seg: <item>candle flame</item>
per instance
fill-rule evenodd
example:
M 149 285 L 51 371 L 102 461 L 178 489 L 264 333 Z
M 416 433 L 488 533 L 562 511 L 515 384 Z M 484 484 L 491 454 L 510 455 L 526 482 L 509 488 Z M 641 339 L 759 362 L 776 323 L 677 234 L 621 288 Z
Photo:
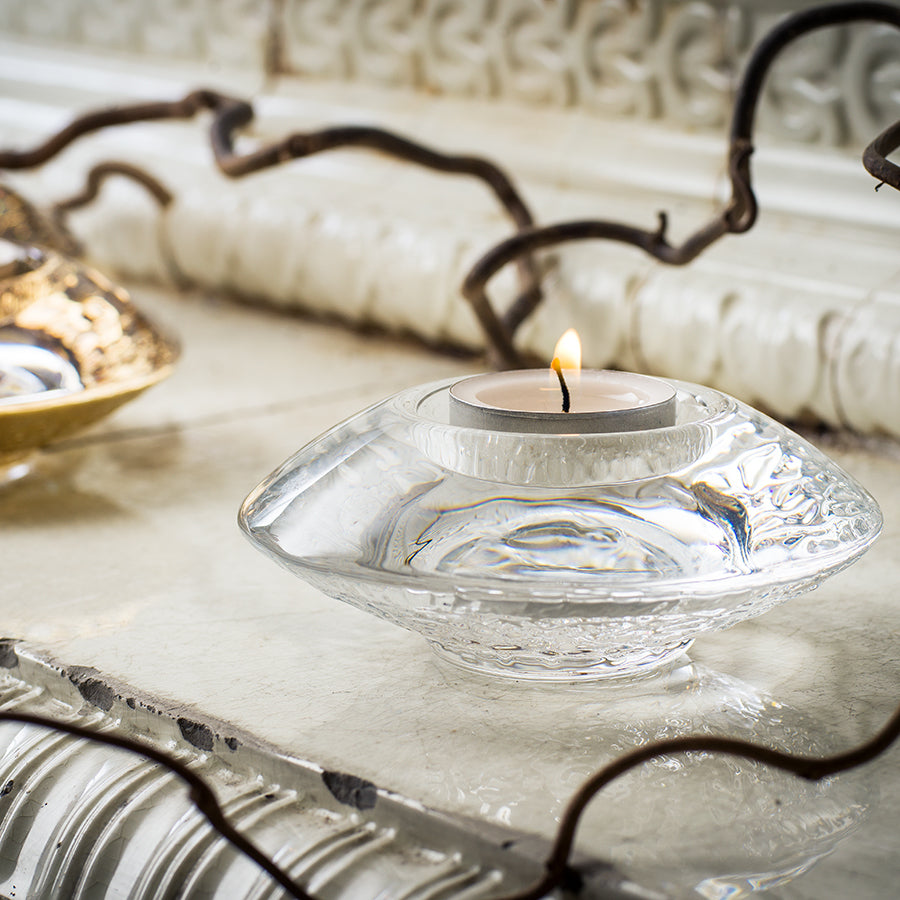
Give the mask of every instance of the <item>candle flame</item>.
M 570 328 L 561 336 L 556 345 L 553 356 L 554 360 L 559 360 L 560 366 L 564 369 L 580 371 L 582 363 L 582 351 L 580 338 L 576 330 Z

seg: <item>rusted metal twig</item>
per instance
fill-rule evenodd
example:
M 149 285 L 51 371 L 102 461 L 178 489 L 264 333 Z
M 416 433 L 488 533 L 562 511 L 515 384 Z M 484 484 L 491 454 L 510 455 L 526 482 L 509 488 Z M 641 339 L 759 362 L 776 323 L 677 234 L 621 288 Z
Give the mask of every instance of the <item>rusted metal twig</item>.
M 510 310 L 504 317 L 499 316 L 487 296 L 486 284 L 501 268 L 525 254 L 563 243 L 588 239 L 612 240 L 635 246 L 661 262 L 671 265 L 686 265 L 723 235 L 747 232 L 757 218 L 757 203 L 752 187 L 750 160 L 753 151 L 752 136 L 756 112 L 765 76 L 778 54 L 798 37 L 818 29 L 860 21 L 880 22 L 900 28 L 900 8 L 887 2 L 836 3 L 812 8 L 790 15 L 771 30 L 754 49 L 740 84 L 733 113 L 727 161 L 732 190 L 731 199 L 723 211 L 678 246 L 674 246 L 665 239 L 666 216 L 661 214 L 660 226 L 653 230 L 606 220 L 580 220 L 524 229 L 493 247 L 477 261 L 464 280 L 462 290 L 504 365 L 517 368 L 524 363 L 512 339 L 524 317 Z M 885 154 L 900 144 L 900 127 L 898 123 L 877 139 L 875 153 Z M 900 169 L 884 160 L 876 176 L 895 187 L 900 187 Z
M 191 118 L 203 109 L 211 111 L 210 141 L 217 166 L 229 177 L 238 178 L 288 161 L 339 148 L 354 147 L 374 150 L 441 173 L 468 176 L 481 180 L 493 193 L 517 229 L 527 229 L 535 223 L 530 209 L 511 179 L 499 166 L 483 157 L 443 153 L 384 129 L 367 126 L 341 126 L 291 134 L 283 139 L 245 154 L 237 154 L 234 149 L 234 133 L 252 121 L 254 114 L 251 103 L 210 90 L 195 90 L 178 101 L 145 103 L 102 110 L 82 115 L 37 147 L 26 151 L 0 150 L 0 168 L 16 169 L 29 168 L 43 164 L 81 136 L 106 127 L 151 120 Z M 526 252 L 516 255 L 520 273 L 521 293 L 514 305 L 523 319 L 541 300 L 540 275 L 532 256 Z M 130 176 L 144 185 L 162 202 L 166 191 L 152 175 L 126 163 L 106 163 L 106 174 L 111 174 L 114 166 L 121 175 L 128 167 Z M 100 183 L 89 183 L 85 191 L 63 205 L 64 211 L 93 198 Z
M 626 753 L 598 771 L 583 784 L 571 799 L 561 819 L 552 850 L 545 864 L 545 875 L 532 886 L 518 893 L 503 896 L 500 900 L 540 900 L 555 888 L 573 879 L 573 873 L 568 863 L 580 819 L 588 805 L 602 789 L 621 776 L 655 758 L 690 753 L 709 753 L 732 756 L 770 766 L 809 781 L 814 781 L 845 772 L 872 761 L 887 750 L 900 736 L 900 707 L 885 726 L 869 741 L 844 753 L 824 758 L 795 755 L 741 740 L 712 736 L 686 736 L 653 743 Z
M 115 176 L 126 178 L 139 184 L 164 208 L 171 204 L 175 196 L 159 180 L 144 170 L 129 163 L 117 161 L 106 161 L 93 166 L 89 172 L 84 186 L 80 192 L 53 205 L 50 210 L 50 216 L 56 227 L 65 232 L 71 234 L 66 221 L 69 213 L 88 204 L 96 198 L 104 182 L 109 178 Z
M 891 125 L 875 138 L 873 142 L 867 146 L 863 154 L 863 163 L 866 170 L 878 180 L 879 184 L 886 184 L 900 191 L 900 167 L 886 158 L 900 146 L 900 120 Z
M 107 127 L 163 119 L 190 119 L 202 109 L 213 109 L 217 98 L 226 99 L 221 95 L 204 89 L 191 92 L 180 100 L 143 103 L 119 107 L 111 107 L 81 115 L 37 147 L 25 151 L 11 150 L 0 150 L 0 168 L 13 169 L 23 169 L 36 167 L 45 163 L 81 136 Z

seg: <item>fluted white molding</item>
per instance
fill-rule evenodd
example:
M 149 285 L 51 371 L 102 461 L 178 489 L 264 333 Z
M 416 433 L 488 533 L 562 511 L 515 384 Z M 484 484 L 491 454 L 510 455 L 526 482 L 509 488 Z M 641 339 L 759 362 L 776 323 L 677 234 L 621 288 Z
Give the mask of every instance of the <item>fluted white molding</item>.
M 900 434 L 899 406 L 884 387 L 900 382 L 894 350 L 900 337 L 900 305 L 888 290 L 872 301 L 865 288 L 848 283 L 850 270 L 863 263 L 872 278 L 889 279 L 893 262 L 882 247 L 829 265 L 844 283 L 810 273 L 818 253 L 844 251 L 838 238 L 807 247 L 807 259 L 793 266 L 805 275 L 772 271 L 740 259 L 748 255 L 770 260 L 780 252 L 785 233 L 760 231 L 712 251 L 687 269 L 667 268 L 614 245 L 584 245 L 556 251 L 548 279 L 549 299 L 523 332 L 523 345 L 546 355 L 560 329 L 573 323 L 582 332 L 591 364 L 630 367 L 715 385 L 788 418 L 812 416 L 830 423 Z M 365 189 L 341 195 L 329 178 L 305 173 L 302 166 L 231 185 L 204 165 L 183 163 L 175 204 L 163 218 L 133 185 L 112 186 L 102 205 L 78 215 L 76 222 L 99 265 L 131 277 L 171 279 L 173 262 L 179 278 L 286 307 L 302 308 L 359 322 L 373 321 L 399 331 L 411 331 L 431 340 L 477 345 L 481 334 L 457 287 L 479 250 L 504 234 L 503 222 L 484 209 L 467 225 L 449 226 L 428 208 L 397 217 L 377 166 L 355 165 L 357 187 L 367 169 L 372 179 Z M 460 197 L 460 189 L 439 182 L 430 186 L 429 197 L 438 209 Z M 511 270 L 491 284 L 491 295 L 505 304 L 514 292 Z M 171 178 L 171 160 L 157 172 Z

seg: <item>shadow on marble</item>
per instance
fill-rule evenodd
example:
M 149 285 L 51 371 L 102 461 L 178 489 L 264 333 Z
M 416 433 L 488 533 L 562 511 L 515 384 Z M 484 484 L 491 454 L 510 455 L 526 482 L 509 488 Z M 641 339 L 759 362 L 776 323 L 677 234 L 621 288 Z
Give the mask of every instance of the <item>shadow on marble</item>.
M 40 453 L 29 461 L 28 469 L 16 478 L 0 485 L 0 529 L 7 527 L 19 529 L 40 529 L 50 525 L 76 524 L 82 527 L 89 527 L 99 521 L 112 520 L 127 521 L 130 516 L 125 504 L 111 495 L 80 487 L 75 483 L 78 470 L 84 462 L 84 455 L 68 455 L 63 459 L 54 454 Z
M 502 683 L 460 674 L 440 660 L 427 663 L 453 680 L 454 692 L 409 699 L 415 713 L 401 716 L 408 726 L 406 741 L 414 744 L 417 732 L 444 732 L 445 745 L 439 761 L 431 757 L 431 795 L 440 805 L 476 807 L 481 817 L 518 829 L 543 819 L 549 832 L 574 790 L 601 765 L 637 746 L 683 734 L 711 734 L 742 738 L 800 754 L 827 755 L 842 746 L 816 720 L 733 677 L 689 663 L 670 673 L 639 682 L 541 686 L 527 683 Z M 786 883 L 805 871 L 861 825 L 873 800 L 870 774 L 862 771 L 813 785 L 753 762 L 707 754 L 656 759 L 612 784 L 594 800 L 582 823 L 582 850 L 610 860 L 638 882 L 676 897 L 735 898 Z M 477 773 L 454 745 L 475 740 L 490 754 L 499 734 L 508 749 L 506 764 L 487 758 Z M 373 705 L 365 684 L 351 703 L 342 706 L 342 721 L 359 721 Z M 434 682 L 434 673 L 407 672 L 410 685 Z

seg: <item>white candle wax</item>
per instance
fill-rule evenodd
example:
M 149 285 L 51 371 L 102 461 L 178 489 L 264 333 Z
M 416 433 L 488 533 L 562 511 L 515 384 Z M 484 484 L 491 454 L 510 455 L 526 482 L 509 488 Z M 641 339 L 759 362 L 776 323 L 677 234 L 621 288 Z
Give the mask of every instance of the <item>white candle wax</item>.
M 450 415 L 452 424 L 499 431 L 530 433 L 594 433 L 641 430 L 675 425 L 676 404 L 674 387 L 662 380 L 632 373 L 601 370 L 562 370 L 570 398 L 570 411 L 563 412 L 563 392 L 556 373 L 548 368 L 482 374 L 457 382 L 450 390 Z

